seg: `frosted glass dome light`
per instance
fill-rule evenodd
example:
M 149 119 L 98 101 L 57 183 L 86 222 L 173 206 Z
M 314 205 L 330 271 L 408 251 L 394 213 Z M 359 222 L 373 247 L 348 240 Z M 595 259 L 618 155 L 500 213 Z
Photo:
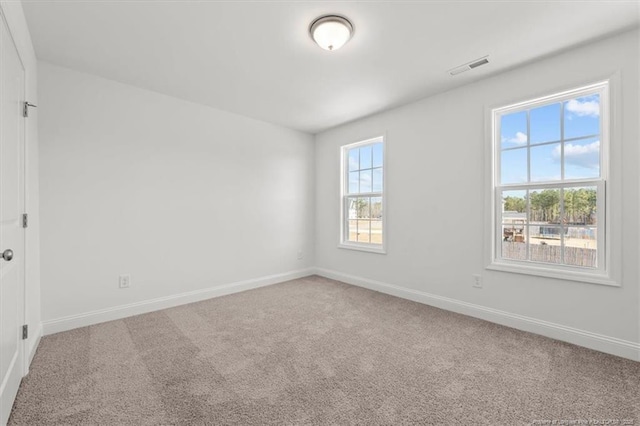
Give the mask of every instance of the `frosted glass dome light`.
M 354 30 L 353 26 L 349 20 L 341 16 L 335 15 L 327 15 L 317 18 L 311 25 L 309 31 L 312 38 L 321 48 L 331 51 L 336 50 L 343 46 L 352 37 Z

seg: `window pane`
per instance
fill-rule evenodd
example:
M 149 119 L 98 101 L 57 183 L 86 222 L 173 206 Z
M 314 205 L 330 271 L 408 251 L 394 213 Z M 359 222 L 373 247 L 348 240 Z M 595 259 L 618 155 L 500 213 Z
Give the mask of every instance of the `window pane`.
M 383 216 L 383 210 L 382 197 L 373 197 L 369 200 L 371 200 L 370 204 L 371 214 L 371 218 L 381 220 Z
M 503 212 L 512 212 L 521 214 L 526 213 L 527 202 L 526 197 L 526 190 L 511 190 L 509 191 L 502 191 L 502 198 Z M 526 215 L 521 217 L 526 220 Z M 519 217 L 518 215 L 513 217 Z
M 559 225 L 560 221 L 560 189 L 554 189 L 534 190 L 536 189 L 530 191 L 530 225 L 548 225 L 550 224 Z
M 526 111 L 503 115 L 501 118 L 500 131 L 501 129 L 501 144 L 502 148 L 512 147 L 522 145 L 526 145 L 527 141 L 527 115 Z
M 383 165 L 383 147 L 382 143 L 377 143 L 373 145 L 373 167 L 382 167 Z
M 600 176 L 600 143 L 599 138 L 588 138 L 569 142 L 565 142 L 564 151 L 565 175 L 565 179 L 595 178 Z
M 352 197 L 351 197 L 347 199 L 347 215 L 349 219 L 356 219 L 358 216 L 358 198 Z
M 372 146 L 367 146 L 360 148 L 360 169 L 371 169 L 372 167 Z
M 527 182 L 527 148 L 523 148 L 519 149 L 501 151 L 501 184 L 516 183 L 522 183 Z
M 597 268 L 597 229 L 585 227 L 568 227 L 565 236 L 564 263 L 569 265 L 586 267 Z
M 378 169 L 373 169 L 373 182 L 372 186 L 373 192 L 382 192 L 383 188 L 383 169 L 381 168 L 376 168 Z
M 370 222 L 366 220 L 358 220 L 358 230 L 357 241 L 360 242 L 364 242 L 369 243 L 370 241 Z
M 348 152 L 348 167 L 349 171 L 359 170 L 359 149 L 355 148 L 357 149 L 350 149 Z
M 350 172 L 349 175 L 348 193 L 358 193 L 359 191 L 359 172 L 355 171 L 357 172 Z
M 355 220 L 348 220 L 347 240 L 349 241 L 356 242 L 357 240 L 357 221 Z
M 525 241 L 526 229 L 525 227 L 515 227 L 518 230 L 514 233 L 514 225 L 503 225 L 503 237 L 501 245 L 501 252 L 502 258 L 517 260 L 526 260 L 526 250 L 527 250 Z
M 560 148 L 560 144 L 549 144 L 551 145 L 546 145 L 531 147 L 530 151 L 531 159 L 530 163 L 531 167 L 531 181 L 534 182 L 560 180 L 561 176 Z
M 556 263 L 561 263 L 561 236 L 562 228 L 555 226 L 542 225 L 531 225 L 529 231 L 529 260 L 537 262 Z
M 600 96 L 596 94 L 569 100 L 564 103 L 564 139 L 586 136 L 600 133 Z
M 370 228 L 371 232 L 370 241 L 371 243 L 382 244 L 383 240 L 382 227 L 382 221 L 378 220 L 372 220 L 370 223 Z
M 510 221 L 507 217 L 506 222 L 502 225 L 503 230 L 502 237 L 503 241 L 508 242 L 515 242 L 522 243 L 526 242 L 526 228 L 525 221 L 516 219 Z
M 502 191 L 502 214 L 503 232 L 502 237 L 504 241 L 515 242 L 524 242 L 524 232 L 527 219 L 527 204 L 526 191 Z
M 560 226 L 555 226 L 548 224 L 541 224 L 537 224 L 531 225 L 530 230 L 529 228 L 530 236 L 529 234 L 531 244 L 548 245 L 560 245 L 561 235 L 560 236 L 561 230 Z
M 530 130 L 531 144 L 546 142 L 557 141 L 561 140 L 561 128 L 560 124 L 561 118 L 561 104 L 558 103 L 532 109 L 530 112 Z
M 527 229 L 527 191 L 502 191 L 502 257 L 507 259 L 526 260 L 527 256 L 527 250 L 525 246 Z
M 371 192 L 372 188 L 372 171 L 370 170 L 364 170 L 360 171 L 360 192 L 362 193 Z
M 597 216 L 596 212 L 597 208 L 597 187 L 585 187 L 581 188 L 568 188 L 564 189 L 564 224 L 569 225 L 597 225 Z
M 357 218 L 370 218 L 370 198 L 366 197 L 362 197 L 357 199 L 356 205 L 357 209 Z
M 502 207 L 503 205 L 502 219 L 503 223 L 502 228 L 502 257 L 507 259 L 520 260 L 526 260 L 526 218 L 527 204 L 526 191 L 502 191 Z

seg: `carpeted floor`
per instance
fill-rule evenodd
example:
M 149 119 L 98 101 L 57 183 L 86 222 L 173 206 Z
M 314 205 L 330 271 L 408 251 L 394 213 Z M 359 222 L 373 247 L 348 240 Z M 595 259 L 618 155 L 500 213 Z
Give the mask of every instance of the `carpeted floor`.
M 640 426 L 640 363 L 635 362 L 318 277 L 309 277 L 264 288 L 48 336 L 42 340 L 28 376 L 22 383 L 9 425 L 75 424 L 80 425 L 255 424 L 429 424 L 494 425 L 549 424 L 553 421 L 614 420 Z

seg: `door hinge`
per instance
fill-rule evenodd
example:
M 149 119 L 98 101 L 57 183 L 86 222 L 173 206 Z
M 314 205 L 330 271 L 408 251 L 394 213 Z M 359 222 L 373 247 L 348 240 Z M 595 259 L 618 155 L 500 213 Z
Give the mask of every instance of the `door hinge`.
M 27 215 L 26 213 L 22 215 L 22 226 L 23 228 L 27 228 L 28 226 L 28 213 Z
M 37 108 L 37 106 L 29 103 L 30 102 L 25 101 L 23 104 L 23 117 L 27 118 L 29 115 L 29 113 L 28 108 L 31 107 Z
M 28 338 L 28 324 L 27 326 L 26 324 L 22 326 L 22 339 L 25 340 Z

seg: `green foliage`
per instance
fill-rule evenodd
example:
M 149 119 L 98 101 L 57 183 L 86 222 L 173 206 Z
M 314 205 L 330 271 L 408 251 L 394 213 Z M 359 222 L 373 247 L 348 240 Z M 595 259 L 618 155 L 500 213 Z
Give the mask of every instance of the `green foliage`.
M 579 188 L 581 189 L 564 190 L 564 209 L 566 221 L 569 223 L 588 224 L 594 224 L 597 202 L 597 195 L 595 189 L 591 189 Z
M 570 224 L 591 225 L 595 224 L 595 217 L 597 202 L 597 193 L 595 189 L 589 188 L 580 188 L 576 189 L 564 189 L 564 215 L 561 211 L 560 200 L 560 191 L 557 189 L 547 189 L 540 191 L 533 191 L 529 193 L 530 203 L 530 221 L 537 221 L 560 224 L 561 216 L 564 216 L 563 224 Z M 527 211 L 527 196 L 522 197 L 508 196 L 503 199 L 504 203 L 504 211 L 515 211 L 521 213 Z
M 504 197 L 504 211 L 515 211 L 521 213 L 526 211 L 526 199 L 524 198 L 515 197 L 511 196 Z
M 560 199 L 559 190 L 553 189 L 547 189 L 540 192 L 534 191 L 530 193 L 531 205 L 531 221 L 540 221 L 552 223 L 559 223 L 560 213 Z
M 356 206 L 358 218 L 365 218 L 369 217 L 369 204 L 368 199 L 363 198 L 359 198 L 356 202 Z

